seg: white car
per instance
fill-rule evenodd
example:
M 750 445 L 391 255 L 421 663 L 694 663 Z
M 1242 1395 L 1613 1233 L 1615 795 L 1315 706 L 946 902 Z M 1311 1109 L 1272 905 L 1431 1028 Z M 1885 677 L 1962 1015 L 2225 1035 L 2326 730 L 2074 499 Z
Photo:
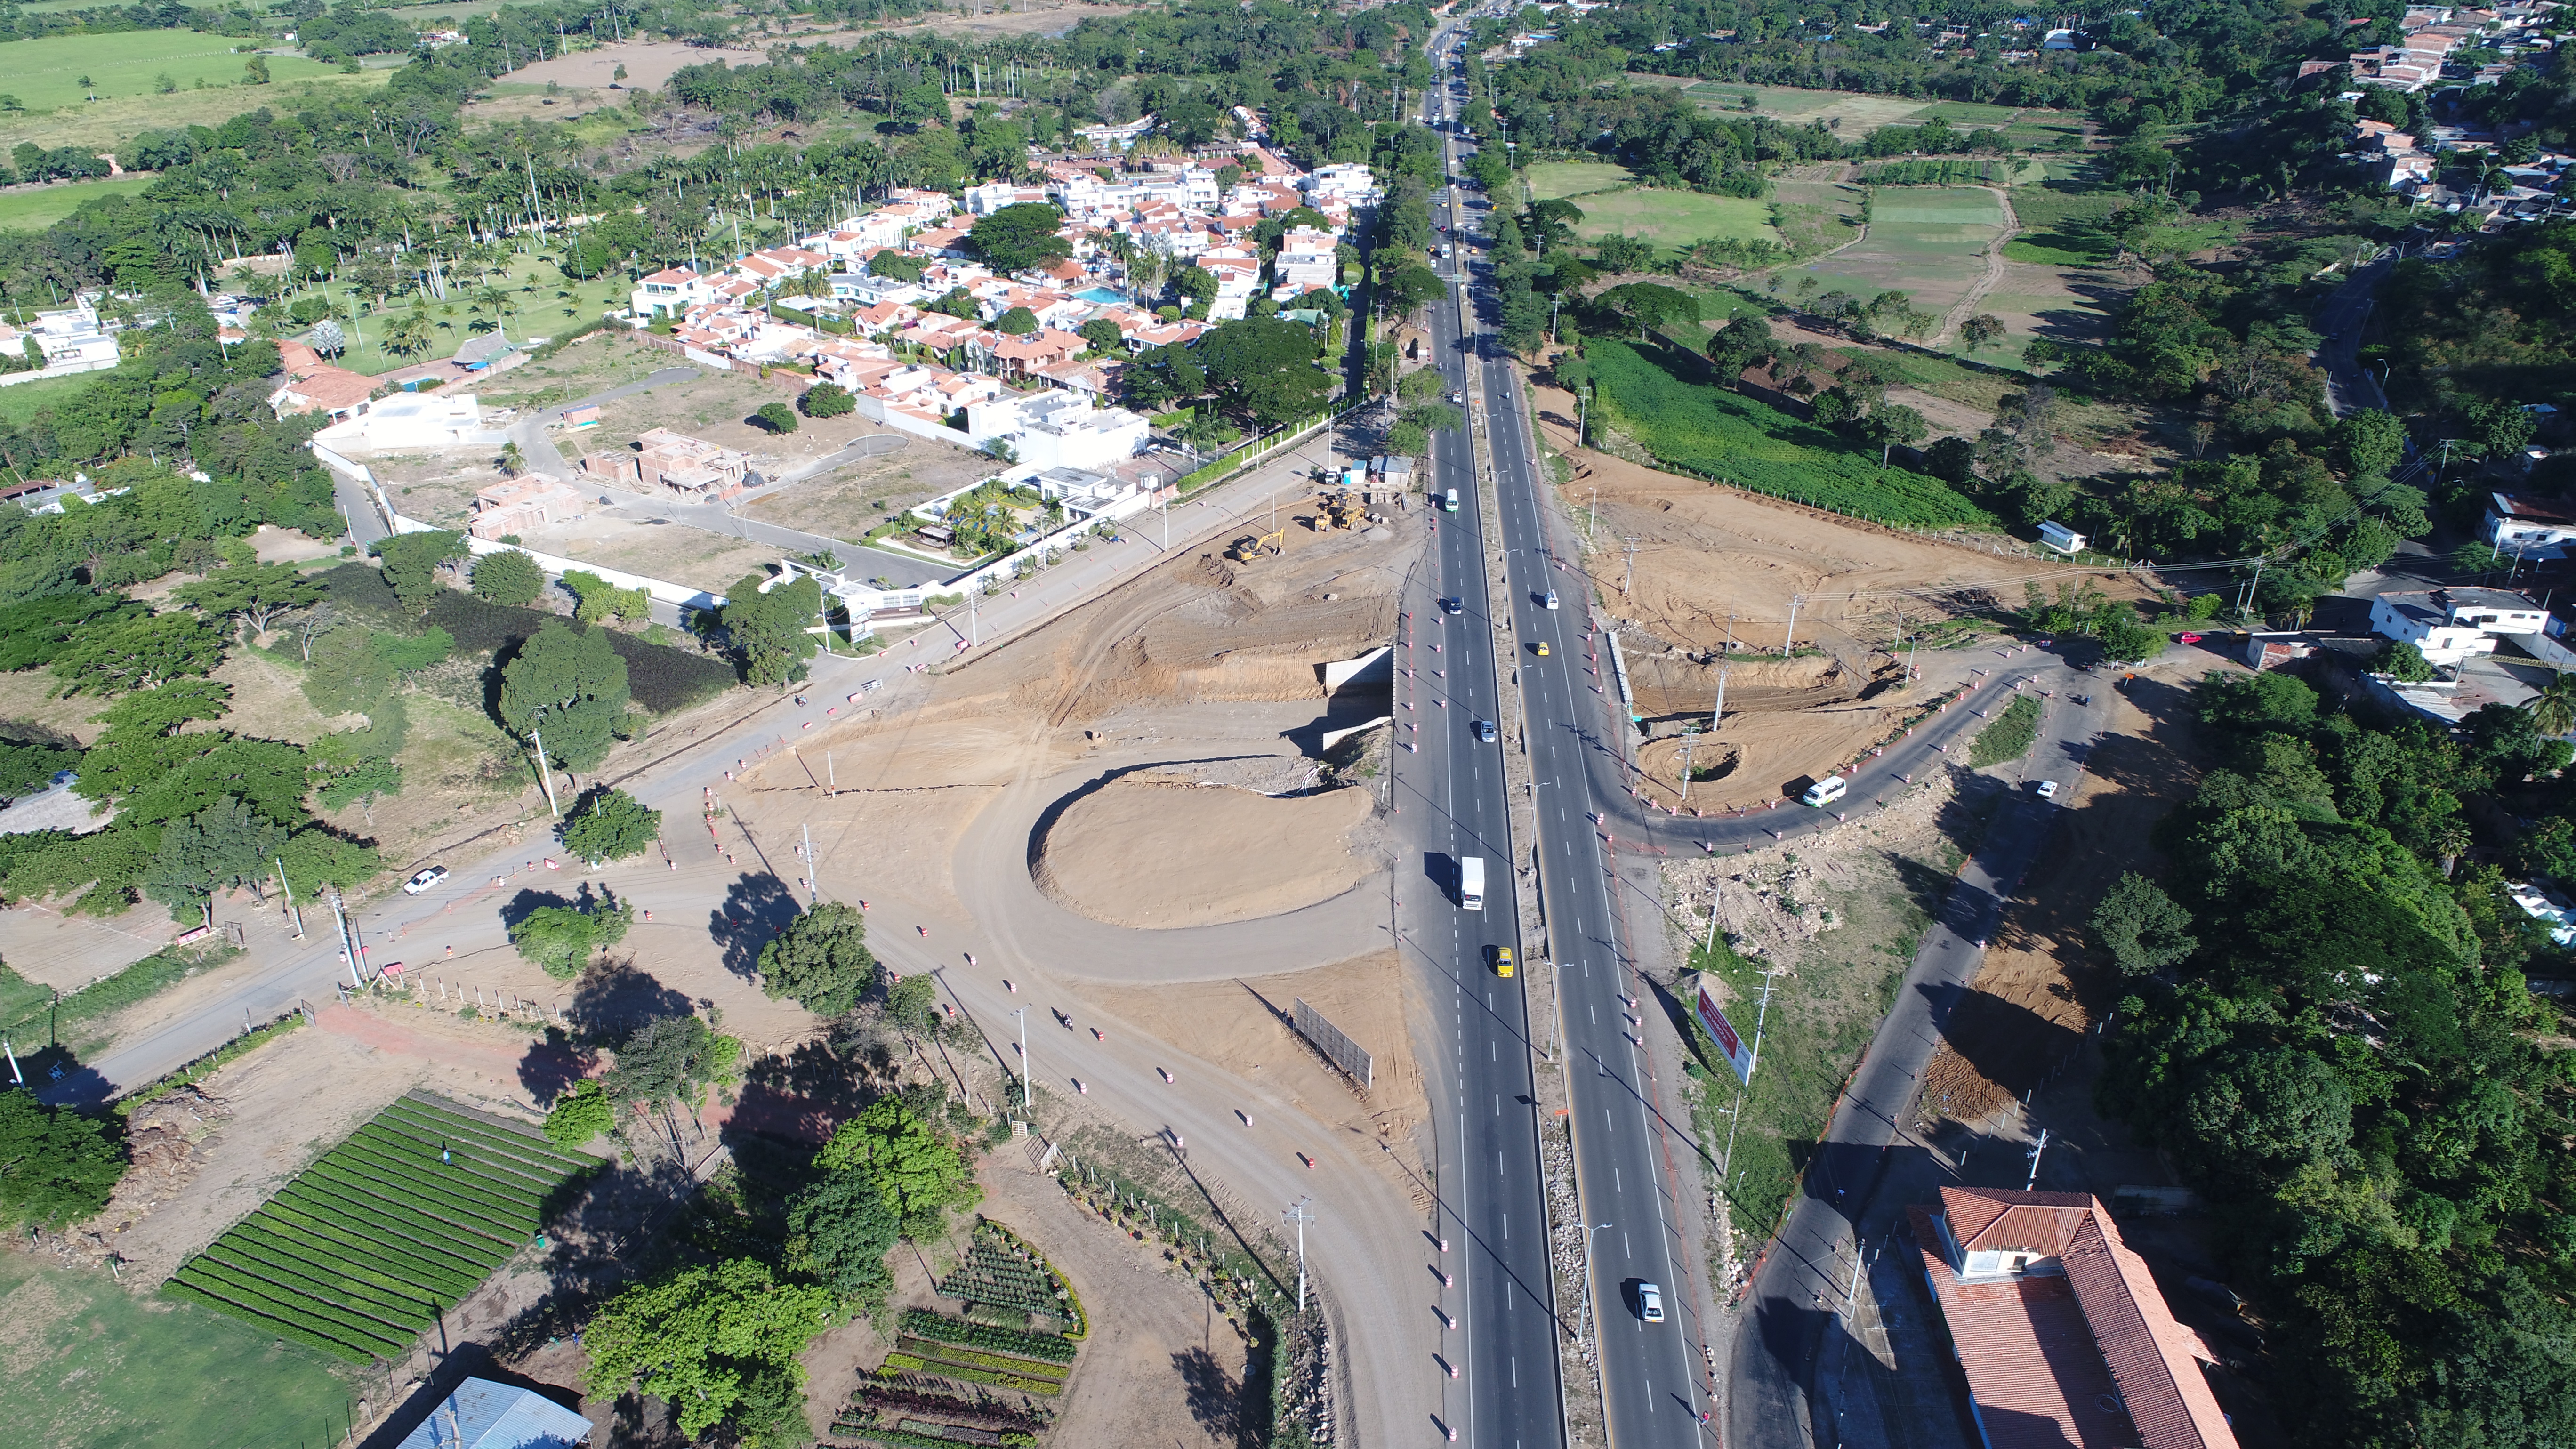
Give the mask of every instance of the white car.
M 2042 780 L 2036 784 L 2036 791 L 2039 797 L 2044 799 L 2051 798 L 2057 793 L 2058 785 L 2054 780 Z
M 445 866 L 431 866 L 420 871 L 408 879 L 403 888 L 406 894 L 417 895 L 432 889 L 448 877 L 449 872 Z
M 1639 1284 L 1638 1294 L 1639 1316 L 1645 1323 L 1662 1323 L 1665 1317 L 1659 1286 L 1649 1281 Z

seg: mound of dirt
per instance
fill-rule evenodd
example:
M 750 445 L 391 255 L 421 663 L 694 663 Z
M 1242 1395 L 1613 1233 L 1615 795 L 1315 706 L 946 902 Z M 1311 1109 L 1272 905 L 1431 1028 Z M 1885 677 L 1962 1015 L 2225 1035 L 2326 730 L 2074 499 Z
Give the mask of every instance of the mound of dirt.
M 1369 818 L 1372 796 L 1359 788 L 1282 799 L 1224 787 L 1189 786 L 1129 778 L 1113 782 L 1068 807 L 1047 831 L 1036 882 L 1053 900 L 1092 919 L 1131 928 L 1170 929 L 1257 919 L 1314 904 L 1348 891 L 1377 867 L 1353 849 L 1352 833 Z

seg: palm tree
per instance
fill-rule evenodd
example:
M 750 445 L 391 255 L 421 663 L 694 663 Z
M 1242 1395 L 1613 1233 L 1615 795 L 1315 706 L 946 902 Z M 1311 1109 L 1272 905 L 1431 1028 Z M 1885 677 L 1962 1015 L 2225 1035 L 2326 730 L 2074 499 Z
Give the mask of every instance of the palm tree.
M 2562 669 L 2523 706 L 2531 714 L 2534 725 L 2543 735 L 2554 738 L 2564 736 L 2576 730 L 2576 679 Z

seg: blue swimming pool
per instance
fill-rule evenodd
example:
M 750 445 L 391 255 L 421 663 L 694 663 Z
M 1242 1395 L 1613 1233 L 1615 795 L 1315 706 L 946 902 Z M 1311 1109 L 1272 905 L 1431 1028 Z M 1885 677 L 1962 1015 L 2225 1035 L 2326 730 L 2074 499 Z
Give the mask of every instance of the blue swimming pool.
M 1075 299 L 1098 305 L 1117 305 L 1126 303 L 1129 299 L 1123 292 L 1102 286 L 1096 286 L 1073 294 Z

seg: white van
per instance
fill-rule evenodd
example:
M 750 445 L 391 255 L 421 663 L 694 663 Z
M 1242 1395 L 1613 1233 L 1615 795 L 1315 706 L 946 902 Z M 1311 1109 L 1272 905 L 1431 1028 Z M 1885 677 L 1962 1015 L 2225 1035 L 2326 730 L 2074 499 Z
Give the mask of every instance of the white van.
M 1446 491 L 1443 507 L 1445 511 L 1452 513 L 1458 512 L 1459 506 L 1459 499 L 1457 491 L 1453 488 Z
M 1840 776 L 1831 776 L 1817 782 L 1803 795 L 1802 802 L 1805 806 L 1822 808 L 1843 798 L 1848 788 L 1848 782 Z

